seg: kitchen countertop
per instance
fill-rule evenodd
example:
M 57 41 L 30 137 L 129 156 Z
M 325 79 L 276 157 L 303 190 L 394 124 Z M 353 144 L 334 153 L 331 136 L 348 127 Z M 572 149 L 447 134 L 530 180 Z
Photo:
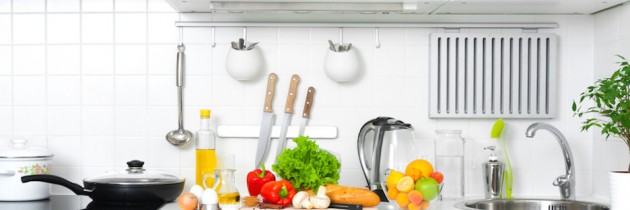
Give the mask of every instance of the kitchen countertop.
M 132 207 L 128 206 L 122 207 L 110 207 L 94 206 L 89 197 L 72 195 L 53 195 L 50 199 L 46 200 L 25 202 L 0 202 L 0 209 L 15 209 L 44 210 L 70 210 L 93 209 L 107 209 L 126 210 L 149 209 L 154 209 L 158 207 Z M 459 210 L 452 205 L 462 200 L 447 200 L 443 201 L 432 201 L 430 210 Z M 577 200 L 607 204 L 609 203 L 606 199 L 591 197 L 578 197 Z M 180 210 L 177 203 L 172 202 L 164 205 L 158 209 L 165 210 Z M 381 210 L 393 210 L 394 207 L 385 202 L 376 207 Z M 465 200 L 472 200 L 483 199 L 480 197 L 470 197 Z M 543 197 L 541 198 L 554 199 L 558 199 L 558 197 Z M 246 210 L 250 208 L 242 208 Z

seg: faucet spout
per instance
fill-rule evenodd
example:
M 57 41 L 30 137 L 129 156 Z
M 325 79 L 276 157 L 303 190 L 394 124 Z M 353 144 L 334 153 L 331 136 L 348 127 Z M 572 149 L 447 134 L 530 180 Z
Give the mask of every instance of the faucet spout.
M 575 186 L 576 182 L 575 175 L 575 170 L 573 164 L 573 156 L 569 145 L 567 140 L 559 130 L 553 126 L 546 123 L 538 122 L 532 124 L 527 128 L 526 133 L 526 137 L 531 138 L 535 136 L 537 130 L 541 129 L 550 131 L 554 136 L 560 145 L 562 150 L 565 163 L 566 174 L 558 177 L 553 183 L 554 186 L 559 186 L 561 195 L 563 200 L 575 200 Z

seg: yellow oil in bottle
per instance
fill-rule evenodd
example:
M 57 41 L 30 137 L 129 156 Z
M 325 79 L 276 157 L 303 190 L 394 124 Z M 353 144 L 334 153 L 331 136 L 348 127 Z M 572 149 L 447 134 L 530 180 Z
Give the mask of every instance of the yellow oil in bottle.
M 216 153 L 215 149 L 196 149 L 196 185 L 204 186 L 203 178 L 205 174 L 208 174 L 205 181 L 209 189 L 213 186 L 215 181 L 212 175 L 215 171 L 217 161 L 216 160 Z
M 238 204 L 240 201 L 240 196 L 239 192 L 231 192 L 227 193 L 218 193 L 218 203 L 221 204 Z

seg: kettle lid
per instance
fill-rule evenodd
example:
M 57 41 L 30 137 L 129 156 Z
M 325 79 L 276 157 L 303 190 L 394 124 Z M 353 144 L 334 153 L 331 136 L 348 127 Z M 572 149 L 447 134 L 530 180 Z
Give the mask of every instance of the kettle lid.
M 405 123 L 404 122 L 391 117 L 378 117 L 370 121 L 371 124 L 375 126 L 394 126 L 398 128 L 412 128 L 411 124 Z

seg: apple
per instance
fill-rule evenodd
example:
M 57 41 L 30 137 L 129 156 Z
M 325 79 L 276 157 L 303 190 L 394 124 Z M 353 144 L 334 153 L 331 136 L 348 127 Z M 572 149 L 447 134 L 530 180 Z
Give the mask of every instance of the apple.
M 415 186 L 415 190 L 419 191 L 421 192 L 423 196 L 423 200 L 428 201 L 430 201 L 437 197 L 437 196 L 439 192 L 439 185 L 437 181 L 435 179 L 431 178 L 421 178 L 416 182 Z

